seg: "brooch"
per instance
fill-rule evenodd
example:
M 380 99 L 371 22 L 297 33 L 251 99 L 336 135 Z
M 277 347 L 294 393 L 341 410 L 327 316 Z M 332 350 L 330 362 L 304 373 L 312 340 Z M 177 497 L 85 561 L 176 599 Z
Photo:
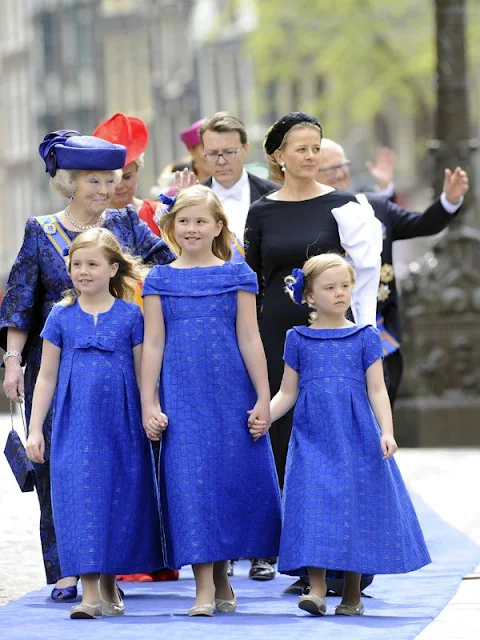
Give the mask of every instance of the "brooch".
M 51 223 L 46 223 L 44 226 L 44 231 L 49 235 L 53 235 L 55 234 L 57 230 L 55 224 L 50 222 Z

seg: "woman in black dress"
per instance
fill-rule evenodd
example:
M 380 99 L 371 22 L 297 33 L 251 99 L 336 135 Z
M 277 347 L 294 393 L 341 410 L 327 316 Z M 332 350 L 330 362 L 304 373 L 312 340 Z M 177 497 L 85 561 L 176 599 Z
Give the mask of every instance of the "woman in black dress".
M 357 324 L 375 324 L 376 296 L 378 287 L 382 238 L 380 223 L 375 219 L 371 207 L 359 204 L 353 194 L 317 182 L 322 129 L 317 119 L 302 112 L 294 112 L 278 120 L 267 133 L 264 144 L 272 173 L 283 185 L 279 190 L 256 201 L 250 208 L 246 224 L 245 239 L 246 261 L 257 274 L 260 287 L 260 328 L 267 359 L 272 397 L 279 390 L 284 367 L 283 356 L 285 333 L 294 326 L 308 324 L 308 308 L 296 306 L 284 292 L 284 278 L 291 273 L 293 268 L 301 268 L 306 259 L 317 254 L 327 252 L 347 253 L 357 272 L 357 284 L 352 302 L 352 312 Z M 292 411 L 273 424 L 270 433 L 280 483 L 283 487 L 287 451 L 292 425 Z

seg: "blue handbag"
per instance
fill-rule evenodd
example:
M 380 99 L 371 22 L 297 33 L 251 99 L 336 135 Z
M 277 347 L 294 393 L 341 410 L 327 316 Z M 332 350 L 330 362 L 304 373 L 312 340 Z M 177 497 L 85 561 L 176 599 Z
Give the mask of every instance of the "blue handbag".
M 20 488 L 22 492 L 29 492 L 33 491 L 35 483 L 35 473 L 33 465 L 27 456 L 25 448 L 15 428 L 14 423 L 12 400 L 10 402 L 11 429 L 7 438 L 4 453 Z M 20 403 L 20 410 L 25 434 L 27 437 L 27 432 L 23 410 L 23 405 Z

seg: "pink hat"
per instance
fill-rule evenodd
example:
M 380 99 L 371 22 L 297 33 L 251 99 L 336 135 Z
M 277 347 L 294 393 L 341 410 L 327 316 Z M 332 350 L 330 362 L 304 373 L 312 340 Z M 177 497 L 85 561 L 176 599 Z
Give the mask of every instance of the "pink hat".
M 190 149 L 201 144 L 201 139 L 199 133 L 200 128 L 204 121 L 204 118 L 195 122 L 186 129 L 180 132 L 180 137 L 183 142 L 188 149 Z

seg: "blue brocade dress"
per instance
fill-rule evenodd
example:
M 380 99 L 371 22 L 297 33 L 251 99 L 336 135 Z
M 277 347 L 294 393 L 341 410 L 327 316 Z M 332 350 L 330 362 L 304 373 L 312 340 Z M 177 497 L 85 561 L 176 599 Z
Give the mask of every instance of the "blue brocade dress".
M 383 356 L 379 331 L 371 326 L 356 326 L 340 329 L 316 329 L 300 326 L 288 331 L 285 346 L 284 361 L 299 374 L 299 395 L 295 407 L 292 436 L 289 447 L 283 501 L 284 513 L 279 559 L 279 572 L 302 576 L 308 566 L 368 574 L 404 573 L 418 569 L 431 561 L 414 509 L 395 460 L 384 460 L 380 445 L 380 431 L 368 400 L 365 373 L 369 366 Z
M 125 574 L 155 570 L 164 565 L 162 549 L 156 485 L 151 447 L 142 426 L 140 400 L 134 368 L 133 348 L 143 342 L 143 315 L 138 305 L 117 299 L 109 311 L 99 314 L 96 326 L 93 316 L 84 312 L 76 301 L 72 306 L 55 305 L 47 320 L 41 336 L 61 348 L 60 367 L 54 403 L 51 456 L 52 507 L 62 574 L 71 576 L 87 573 Z
M 28 339 L 23 352 L 25 367 L 25 412 L 28 425 L 34 388 L 40 366 L 42 345 L 40 334 L 46 319 L 55 302 L 60 300 L 64 291 L 73 286 L 66 268 L 65 258 L 59 254 L 36 218 L 30 217 L 26 222 L 23 242 L 10 273 L 0 311 L 0 346 L 6 348 L 7 331 L 10 326 L 28 332 Z M 170 262 L 175 258 L 164 241 L 153 234 L 139 218 L 135 208 L 128 206 L 121 210 L 112 209 L 106 211 L 103 227 L 111 231 L 123 247 L 148 262 L 159 264 Z M 61 576 L 52 515 L 49 458 L 52 421 L 52 408 L 50 408 L 43 429 L 45 441 L 45 464 L 36 466 L 36 488 L 40 505 L 40 533 L 47 584 L 55 583 Z M 72 240 L 79 235 L 62 227 L 63 232 Z
M 169 566 L 176 568 L 186 565 L 242 557 L 268 557 L 277 555 L 280 531 L 280 497 L 270 440 L 266 436 L 254 442 L 248 431 L 247 413 L 256 403 L 257 397 L 240 352 L 236 335 L 237 291 L 257 292 L 257 277 L 245 263 L 226 263 L 221 266 L 179 269 L 167 265 L 154 267 L 145 280 L 143 295 L 157 295 L 161 297 L 166 333 L 166 339 L 161 378 L 160 399 L 162 408 L 169 418 L 169 424 L 162 438 L 160 468 L 161 513 L 166 533 Z

